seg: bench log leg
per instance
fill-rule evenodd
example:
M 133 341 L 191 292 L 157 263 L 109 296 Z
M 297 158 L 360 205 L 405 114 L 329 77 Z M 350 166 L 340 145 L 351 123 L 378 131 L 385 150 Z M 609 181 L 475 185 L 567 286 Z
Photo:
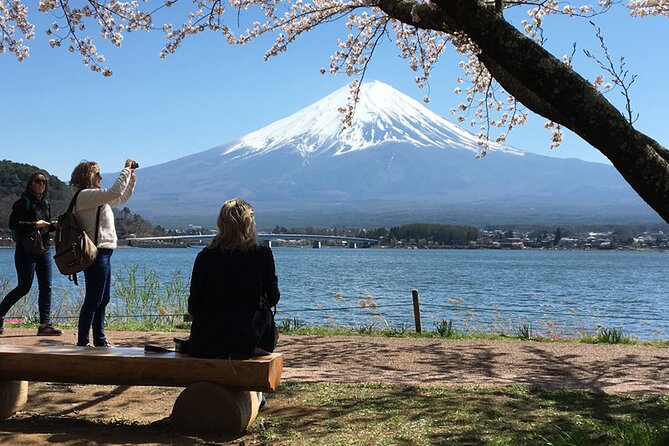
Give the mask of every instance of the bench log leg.
M 186 432 L 211 433 L 224 433 L 234 435 L 242 434 L 253 422 L 257 416 L 259 408 L 259 403 L 256 392 L 252 391 L 234 389 L 217 384 L 205 382 L 198 382 L 189 386 L 180 394 L 175 403 L 170 417 L 176 428 Z
M 28 389 L 28 381 L 0 381 L 0 420 L 3 420 L 13 415 L 24 407 L 27 401 Z

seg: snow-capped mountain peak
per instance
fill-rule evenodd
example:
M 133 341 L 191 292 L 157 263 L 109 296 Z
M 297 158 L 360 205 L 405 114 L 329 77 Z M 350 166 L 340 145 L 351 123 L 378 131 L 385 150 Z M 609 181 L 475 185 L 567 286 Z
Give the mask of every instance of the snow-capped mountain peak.
M 333 156 L 371 148 L 385 143 L 396 142 L 408 143 L 417 147 L 428 147 L 458 149 L 476 152 L 480 150 L 475 136 L 437 115 L 415 100 L 382 82 L 374 81 L 362 85 L 360 95 L 351 126 L 343 130 L 342 123 L 343 115 L 339 109 L 348 105 L 350 93 L 348 86 L 343 87 L 322 99 L 289 116 L 249 134 L 224 148 L 223 155 L 239 152 L 239 156 L 253 156 L 288 147 L 298 152 L 305 158 L 324 151 Z M 522 151 L 499 145 L 490 148 L 520 155 Z
M 647 221 L 652 212 L 611 166 L 530 154 L 497 145 L 491 149 L 491 156 L 479 161 L 474 156 L 479 150 L 475 137 L 385 84 L 374 82 L 363 85 L 352 127 L 342 132 L 340 108 L 347 105 L 349 90 L 344 88 L 294 114 L 235 141 L 162 164 L 142 169 L 142 186 L 133 195 L 133 209 L 162 222 L 212 222 L 222 201 L 231 197 L 242 197 L 255 205 L 258 218 L 266 228 L 279 225 L 314 225 L 329 227 L 344 224 L 384 226 L 425 221 L 483 224 L 498 222 L 548 223 L 573 221 L 581 223 L 591 218 L 635 218 L 626 221 Z

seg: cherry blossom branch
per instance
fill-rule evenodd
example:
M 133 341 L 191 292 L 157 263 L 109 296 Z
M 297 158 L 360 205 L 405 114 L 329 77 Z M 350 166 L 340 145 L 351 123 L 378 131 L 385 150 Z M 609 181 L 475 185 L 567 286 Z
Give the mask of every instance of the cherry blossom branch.
M 479 142 L 484 141 L 481 145 L 482 149 L 479 153 L 479 158 L 483 157 L 487 155 L 488 143 L 490 140 L 490 129 L 491 121 L 488 103 L 487 99 L 490 93 L 493 81 L 491 76 L 487 82 L 485 94 L 485 104 L 484 108 L 485 112 L 485 118 L 484 122 L 485 130 L 485 134 L 482 132 L 479 133 Z
M 82 61 L 85 66 L 89 66 L 92 71 L 101 73 L 104 76 L 111 76 L 112 72 L 109 68 L 100 66 L 98 62 L 104 62 L 104 56 L 97 53 L 97 49 L 90 37 L 85 37 L 82 41 L 77 34 L 77 27 L 82 30 L 86 27 L 81 23 L 82 17 L 89 15 L 89 11 L 85 7 L 77 11 L 75 15 L 69 6 L 69 0 L 58 0 L 60 7 L 64 14 L 68 29 L 68 34 L 57 41 L 54 39 L 50 40 L 51 47 L 60 46 L 62 41 L 69 37 L 70 44 L 67 49 L 71 52 L 78 51 L 82 56 Z
M 386 33 L 387 22 L 384 22 L 381 27 L 377 27 L 374 31 L 375 37 L 370 49 L 369 54 L 364 62 L 359 79 L 353 82 L 349 85 L 351 96 L 346 107 L 341 107 L 337 110 L 345 115 L 342 120 L 342 130 L 352 125 L 352 121 L 358 102 L 359 104 L 360 89 L 367 71 L 368 65 L 372 59 L 373 54 L 380 40 Z
M 669 16 L 669 3 L 665 0 L 631 0 L 628 5 L 631 11 L 631 15 L 635 17 L 642 17 L 654 15 L 662 15 Z
M 29 57 L 29 50 L 28 46 L 24 44 L 23 39 L 15 39 L 14 34 L 17 29 L 28 40 L 34 39 L 34 25 L 29 22 L 27 15 L 27 7 L 18 0 L 14 0 L 10 2 L 6 1 L 0 1 L 0 54 L 4 53 L 6 49 L 15 56 L 18 61 L 22 61 Z

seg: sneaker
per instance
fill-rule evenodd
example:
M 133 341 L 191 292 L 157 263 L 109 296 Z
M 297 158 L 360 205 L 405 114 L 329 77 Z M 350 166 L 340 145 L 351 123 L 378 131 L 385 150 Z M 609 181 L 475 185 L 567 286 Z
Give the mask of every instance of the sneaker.
M 106 348 L 111 348 L 115 346 L 109 342 L 105 340 L 104 342 L 100 344 L 96 344 L 94 345 L 95 347 Z
M 37 333 L 38 336 L 58 336 L 62 335 L 62 331 L 53 327 L 51 324 L 47 324 L 47 325 L 39 327 Z

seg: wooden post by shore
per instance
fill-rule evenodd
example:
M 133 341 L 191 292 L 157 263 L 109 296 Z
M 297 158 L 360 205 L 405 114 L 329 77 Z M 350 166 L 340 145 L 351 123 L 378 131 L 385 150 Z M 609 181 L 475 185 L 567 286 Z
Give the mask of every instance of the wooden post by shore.
M 413 305 L 415 324 L 417 334 L 422 332 L 420 314 L 420 306 L 418 294 L 418 290 L 414 289 L 412 291 Z

